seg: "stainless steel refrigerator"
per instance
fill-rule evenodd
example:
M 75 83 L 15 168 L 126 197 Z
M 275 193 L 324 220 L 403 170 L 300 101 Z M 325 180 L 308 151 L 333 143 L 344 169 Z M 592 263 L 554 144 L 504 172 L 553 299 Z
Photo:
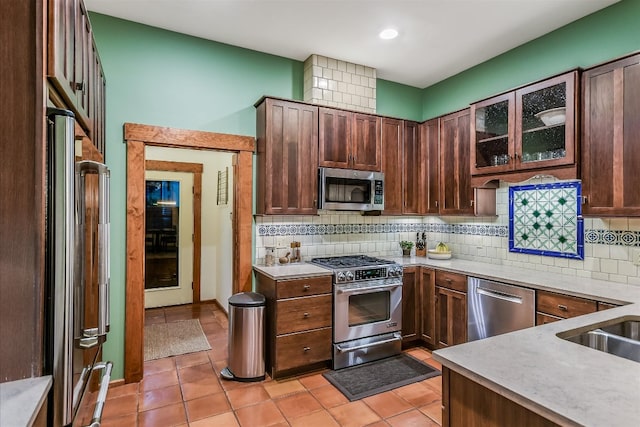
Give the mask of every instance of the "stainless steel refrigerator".
M 47 162 L 46 252 L 45 339 L 45 372 L 53 376 L 53 385 L 49 399 L 49 426 L 79 425 L 84 418 L 85 424 L 98 425 L 109 385 L 112 363 L 99 361 L 101 345 L 106 341 L 109 326 L 109 295 L 110 269 L 109 252 L 110 232 L 109 209 L 109 170 L 104 164 L 86 160 L 76 161 L 75 120 L 72 112 L 58 109 L 47 109 L 48 129 Z M 89 416 L 80 417 L 85 408 L 91 408 Z M 97 397 L 96 402 L 84 402 L 90 397 Z

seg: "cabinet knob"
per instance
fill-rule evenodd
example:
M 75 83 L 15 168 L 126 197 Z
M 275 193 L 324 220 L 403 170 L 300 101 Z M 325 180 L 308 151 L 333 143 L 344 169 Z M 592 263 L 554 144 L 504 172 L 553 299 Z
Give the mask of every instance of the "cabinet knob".
M 309 314 L 310 313 L 307 312 L 303 313 L 303 317 L 306 318 L 310 317 L 309 316 Z
M 74 88 L 74 90 L 79 91 L 83 91 L 84 93 L 85 87 L 85 82 L 83 81 L 81 82 L 76 82 L 73 84 Z
M 305 352 L 307 352 L 311 350 L 311 348 L 309 347 L 304 347 L 303 350 Z
M 436 199 L 435 203 L 435 207 L 438 208 L 438 202 Z
M 567 311 L 568 309 L 566 305 L 560 305 L 559 303 L 558 308 L 563 311 Z
M 311 286 L 307 284 L 305 284 L 304 286 L 303 284 L 303 289 L 304 291 L 308 291 L 309 290 Z

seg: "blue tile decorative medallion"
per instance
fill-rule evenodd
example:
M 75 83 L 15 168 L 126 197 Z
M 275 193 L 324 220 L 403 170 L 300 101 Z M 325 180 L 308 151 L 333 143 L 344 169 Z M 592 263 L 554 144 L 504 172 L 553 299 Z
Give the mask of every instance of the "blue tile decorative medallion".
M 547 256 L 577 259 L 584 259 L 584 239 L 583 220 L 581 212 L 581 183 L 577 181 L 556 183 L 509 187 L 509 251 Z

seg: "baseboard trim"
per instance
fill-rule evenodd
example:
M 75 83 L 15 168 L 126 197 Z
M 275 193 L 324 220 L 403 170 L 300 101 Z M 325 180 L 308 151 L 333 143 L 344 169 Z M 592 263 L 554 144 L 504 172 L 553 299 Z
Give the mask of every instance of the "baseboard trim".
M 216 305 L 228 318 L 228 313 L 227 311 L 221 304 L 217 299 L 210 299 L 208 300 L 202 300 L 201 303 L 206 304 L 211 304 Z
M 119 379 L 111 381 L 110 380 L 109 387 L 109 388 L 118 387 L 125 385 L 125 380 L 123 379 Z

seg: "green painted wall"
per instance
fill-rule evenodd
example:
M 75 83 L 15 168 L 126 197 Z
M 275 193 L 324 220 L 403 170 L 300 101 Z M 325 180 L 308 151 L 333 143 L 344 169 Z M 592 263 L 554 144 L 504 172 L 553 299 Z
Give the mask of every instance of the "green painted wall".
M 111 170 L 112 205 L 111 210 L 112 250 L 111 285 L 111 331 L 104 352 L 106 358 L 114 361 L 113 379 L 123 378 L 124 346 L 126 199 L 126 152 L 122 134 L 123 124 L 127 122 L 255 136 L 255 110 L 253 105 L 263 94 L 291 99 L 302 100 L 303 66 L 302 62 L 227 45 L 155 28 L 91 12 L 90 18 L 107 81 L 107 150 L 106 161 Z M 380 110 L 391 116 L 419 119 L 421 115 L 421 90 L 382 80 L 378 92 Z
M 423 91 L 417 88 L 381 79 L 377 79 L 376 84 L 376 108 L 377 114 L 411 120 L 418 121 L 422 121 L 422 107 Z
M 112 265 L 111 330 L 104 356 L 114 362 L 113 379 L 123 378 L 124 349 L 125 213 L 126 153 L 122 138 L 123 123 L 128 122 L 255 136 L 255 111 L 253 105 L 263 94 L 298 100 L 302 99 L 303 75 L 302 62 L 192 37 L 98 14 L 92 13 L 90 17 L 107 81 L 107 150 L 106 161 L 112 172 L 111 178 Z M 377 109 L 379 114 L 416 120 L 429 118 L 462 108 L 474 101 L 577 66 L 587 66 L 640 48 L 640 0 L 623 0 L 622 2 L 567 26 L 444 81 L 423 90 L 379 79 L 377 83 Z
M 578 67 L 585 68 L 640 49 L 640 0 L 624 0 L 607 8 L 572 23 L 443 81 L 424 89 L 422 118 L 427 119 L 461 109 L 478 100 Z

